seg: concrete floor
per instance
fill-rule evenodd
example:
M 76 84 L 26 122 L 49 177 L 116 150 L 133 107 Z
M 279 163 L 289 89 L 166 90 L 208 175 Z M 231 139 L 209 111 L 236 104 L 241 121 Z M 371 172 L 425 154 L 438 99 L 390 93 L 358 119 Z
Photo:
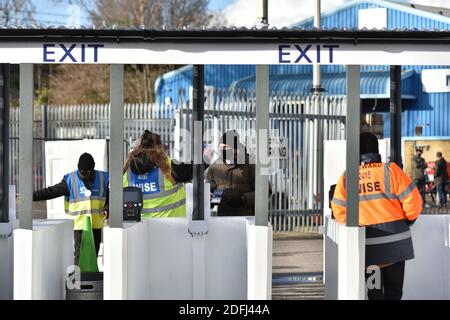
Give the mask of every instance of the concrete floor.
M 314 277 L 323 276 L 323 241 L 321 235 L 308 233 L 282 234 L 275 233 L 273 245 L 273 275 L 272 298 L 275 300 L 283 299 L 281 300 L 320 300 L 324 299 L 324 286 L 322 281 L 301 281 L 309 277 L 313 277 L 309 279 L 319 279 Z
M 319 273 L 323 271 L 323 241 L 321 235 L 311 234 L 298 234 L 282 236 L 278 236 L 274 233 L 273 252 L 273 267 L 272 269 L 274 274 L 293 273 Z

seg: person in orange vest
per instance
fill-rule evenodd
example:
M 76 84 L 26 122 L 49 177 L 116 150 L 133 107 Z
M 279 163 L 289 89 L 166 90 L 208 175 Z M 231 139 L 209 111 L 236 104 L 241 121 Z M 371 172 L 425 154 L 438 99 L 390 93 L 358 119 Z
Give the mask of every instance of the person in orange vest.
M 374 281 L 375 286 L 367 286 L 369 300 L 400 300 L 403 294 L 403 288 L 405 261 L 415 258 L 414 253 L 410 227 L 416 220 L 422 211 L 422 199 L 419 191 L 412 180 L 402 170 L 396 163 L 382 163 L 378 148 L 378 138 L 371 133 L 361 133 L 360 138 L 359 198 L 359 224 L 366 227 L 366 253 L 365 257 L 366 269 L 366 279 L 371 278 L 374 269 L 368 267 L 375 266 L 379 267 L 379 281 Z M 331 204 L 334 217 L 338 222 L 346 223 L 346 194 L 345 173 L 340 177 L 336 186 Z

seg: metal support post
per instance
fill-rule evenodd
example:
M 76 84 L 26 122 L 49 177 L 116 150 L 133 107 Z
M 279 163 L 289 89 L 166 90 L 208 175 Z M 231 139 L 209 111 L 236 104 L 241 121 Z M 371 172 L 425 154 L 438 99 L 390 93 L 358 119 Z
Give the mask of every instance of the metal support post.
M 193 158 L 194 162 L 193 167 L 193 213 L 192 220 L 204 220 L 204 179 L 203 148 L 203 130 L 204 108 L 204 65 L 193 65 L 193 72 L 193 129 L 191 133 L 192 141 Z
M 2 179 L 1 194 L 0 193 L 1 208 L 2 212 L 0 216 L 0 223 L 5 223 L 9 222 L 9 150 L 9 112 L 10 104 L 9 106 L 10 80 L 10 64 L 2 64 L 1 68 L 0 89 L 2 94 L 0 103 L 1 113 L 0 125 L 2 146 L 0 146 L 2 163 L 0 170 Z
M 268 200 L 269 190 L 268 185 L 269 181 L 268 178 L 270 163 L 268 160 L 269 114 L 269 65 L 256 65 L 256 131 L 257 143 L 255 189 L 255 217 L 257 226 L 268 226 Z
M 20 101 L 19 148 L 19 192 L 20 196 L 19 201 L 19 228 L 32 230 L 32 190 L 33 185 L 32 181 L 33 175 L 33 117 L 34 113 L 33 106 L 34 91 L 33 86 L 33 64 L 20 64 Z
M 401 66 L 390 66 L 390 123 L 391 121 L 390 130 L 390 157 L 391 161 L 397 163 L 401 167 L 403 167 L 401 155 L 401 126 L 402 122 L 401 105 Z
M 110 228 L 122 228 L 123 218 L 123 183 L 122 179 L 123 173 L 123 150 L 124 128 L 124 66 L 120 64 L 110 66 L 110 102 L 111 106 L 110 117 L 110 155 L 109 159 L 110 183 L 109 210 L 110 208 Z
M 359 149 L 360 143 L 359 139 L 360 131 L 360 65 L 349 65 L 347 68 L 347 108 L 346 131 L 346 205 L 347 211 L 346 226 L 355 227 L 359 225 L 359 168 L 360 160 Z

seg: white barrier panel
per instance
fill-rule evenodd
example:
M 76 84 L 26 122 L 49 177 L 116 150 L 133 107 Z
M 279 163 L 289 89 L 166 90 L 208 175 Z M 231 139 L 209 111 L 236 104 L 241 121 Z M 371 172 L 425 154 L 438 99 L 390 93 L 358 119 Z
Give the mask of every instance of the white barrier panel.
M 272 227 L 260 226 L 256 226 L 252 220 L 247 223 L 247 254 L 248 268 L 247 272 L 248 280 L 248 289 L 247 298 L 250 300 L 271 300 L 272 292 Z
M 9 207 L 9 223 L 0 223 L 0 300 L 12 300 L 13 298 L 13 248 L 13 230 L 18 227 L 18 222 L 16 219 L 16 190 L 15 185 L 9 185 L 9 199 L 8 203 Z
M 13 226 L 11 223 L 0 223 L 0 300 L 11 300 L 13 297 L 13 238 L 12 234 Z
M 406 262 L 403 295 L 402 300 L 444 299 L 446 300 L 450 299 L 450 276 L 449 272 L 450 268 L 450 216 L 446 215 L 421 215 L 411 229 L 415 255 L 415 259 Z M 338 282 L 340 266 L 338 259 L 338 247 L 342 226 L 333 221 L 327 217 L 324 239 L 325 253 L 326 257 L 325 262 L 325 268 L 326 280 L 325 284 L 326 292 L 325 298 L 328 300 L 336 300 L 338 297 Z
M 338 258 L 338 300 L 364 300 L 365 298 L 365 244 L 365 228 L 361 227 L 348 227 L 340 224 L 339 229 Z
M 338 223 L 329 216 L 325 216 L 324 246 L 324 250 L 325 300 L 364 300 L 365 296 L 364 263 L 365 265 L 365 228 L 349 227 Z
M 117 300 L 126 299 L 126 293 L 127 289 L 125 281 L 127 281 L 127 266 L 133 266 L 133 260 L 127 263 L 126 250 L 127 249 L 126 234 L 127 230 L 124 228 L 112 228 L 106 227 L 103 231 L 104 253 L 103 251 L 104 259 L 104 267 L 103 265 L 104 273 L 104 300 Z
M 446 215 L 421 215 L 411 229 L 414 247 L 415 259 L 406 262 L 403 300 L 430 299 L 450 299 L 450 216 Z
M 104 233 L 105 262 L 104 269 L 104 299 L 245 299 L 250 298 L 269 299 L 271 295 L 272 261 L 272 227 L 255 227 L 253 217 L 210 217 L 209 196 L 204 198 L 205 221 L 192 223 L 192 184 L 186 184 L 187 214 L 186 218 L 145 219 L 140 223 L 125 223 L 122 229 L 105 228 Z M 205 182 L 205 195 L 209 194 L 210 187 Z M 189 230 L 195 235 L 190 235 Z
M 123 229 L 104 228 L 105 242 L 104 295 L 106 299 L 194 299 L 193 238 L 188 232 L 188 221 L 184 218 L 172 218 L 158 219 L 147 219 L 140 223 L 126 224 Z M 265 244 L 257 245 L 250 257 L 247 245 L 252 242 L 256 243 L 256 237 L 251 242 L 249 238 L 254 231 L 248 232 L 254 223 L 254 218 L 236 217 L 210 217 L 209 222 L 209 230 L 205 237 L 205 273 L 204 290 L 206 299 L 248 299 L 248 270 L 249 260 L 257 257 L 260 261 L 265 256 L 271 257 L 272 240 L 271 232 L 267 231 L 265 237 Z M 266 259 L 263 270 L 259 273 L 260 279 L 252 275 L 255 280 L 268 286 L 261 297 L 266 296 L 271 290 L 271 261 Z
M 14 231 L 14 299 L 19 300 L 61 299 L 65 299 L 65 283 L 67 268 L 73 264 L 73 222 L 70 220 L 33 220 L 33 230 L 18 229 Z

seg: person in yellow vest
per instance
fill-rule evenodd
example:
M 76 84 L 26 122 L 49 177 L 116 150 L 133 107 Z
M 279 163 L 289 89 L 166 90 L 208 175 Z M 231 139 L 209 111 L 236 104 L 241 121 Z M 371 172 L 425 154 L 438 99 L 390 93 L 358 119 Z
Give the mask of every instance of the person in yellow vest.
M 123 183 L 123 187 L 133 186 L 140 187 L 143 194 L 143 201 L 142 218 L 167 217 L 186 217 L 186 193 L 183 183 L 192 180 L 193 174 L 193 165 L 188 163 L 176 163 L 166 155 L 164 148 L 158 135 L 146 129 L 129 154 L 124 166 Z
M 65 196 L 65 212 L 74 220 L 74 238 L 75 242 L 74 249 L 74 264 L 79 265 L 79 258 L 83 224 L 85 216 L 90 216 L 92 220 L 92 225 L 96 252 L 98 253 L 101 241 L 101 234 L 107 217 L 108 209 L 108 194 L 109 176 L 107 172 L 99 171 L 95 170 L 95 161 L 90 153 L 84 153 L 79 157 L 78 170 L 66 174 L 60 183 L 50 187 L 35 191 L 33 195 L 33 201 L 40 201 L 53 199 L 61 196 Z

